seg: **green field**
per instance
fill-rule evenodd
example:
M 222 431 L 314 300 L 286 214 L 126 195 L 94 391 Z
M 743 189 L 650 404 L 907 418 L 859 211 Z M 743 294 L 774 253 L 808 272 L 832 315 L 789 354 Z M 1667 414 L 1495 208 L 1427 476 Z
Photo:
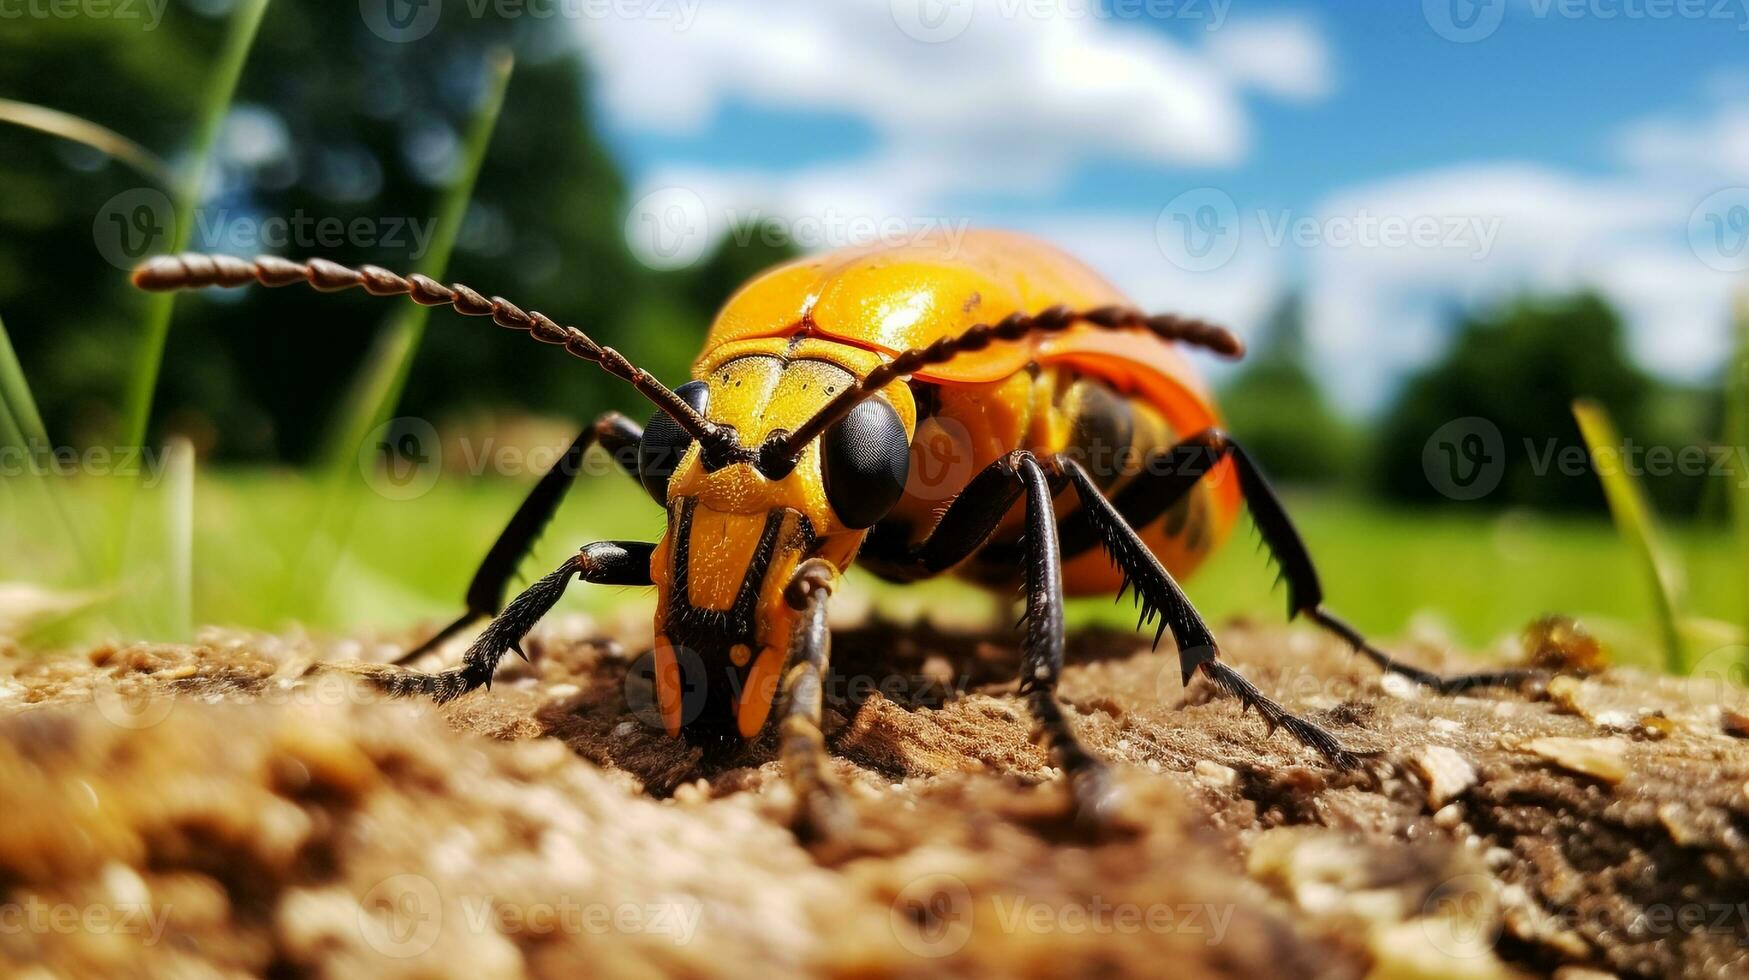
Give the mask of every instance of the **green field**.
M 103 633 L 173 637 L 182 627 L 169 605 L 185 590 L 193 595 L 189 622 L 273 629 L 297 623 L 320 630 L 396 629 L 453 615 L 473 568 L 519 500 L 527 483 L 446 476 L 421 495 L 401 501 L 359 491 L 346 547 L 326 550 L 309 540 L 323 496 L 311 477 L 298 471 L 230 471 L 197 479 L 191 502 L 160 486 L 142 495 L 123 565 L 129 570 L 106 621 L 90 615 L 37 628 L 36 638 L 46 644 Z M 1610 525 L 1602 519 L 1557 518 L 1526 512 L 1394 510 L 1330 496 L 1296 495 L 1289 501 L 1321 568 L 1330 605 L 1380 638 L 1427 633 L 1479 647 L 1516 633 L 1532 618 L 1555 612 L 1577 616 L 1613 643 L 1619 660 L 1654 665 L 1649 601 L 1636 565 Z M 604 538 L 646 538 L 661 533 L 661 512 L 623 478 L 584 478 L 523 570 L 531 576 L 556 565 L 578 543 Z M 1738 621 L 1742 571 L 1727 534 L 1675 527 L 1668 536 L 1682 560 L 1682 610 L 1695 626 L 1690 656 L 1722 644 L 1722 626 L 1696 620 Z M 1247 524 L 1242 524 L 1229 547 L 1184 584 L 1213 623 L 1244 614 L 1274 620 L 1286 601 Z M 39 558 L 0 577 L 92 596 L 46 495 L 13 485 L 6 512 L 4 554 Z M 962 619 L 994 605 L 968 586 L 950 583 L 898 588 L 858 574 L 852 585 L 895 616 L 949 609 Z M 107 547 L 119 519 L 97 484 L 88 482 L 52 490 L 91 550 Z M 649 603 L 636 589 L 574 589 L 568 607 L 594 610 Z M 178 587 L 174 540 L 175 507 L 191 508 L 193 537 L 189 584 Z M 1082 599 L 1071 611 L 1077 622 L 1133 623 L 1127 604 Z

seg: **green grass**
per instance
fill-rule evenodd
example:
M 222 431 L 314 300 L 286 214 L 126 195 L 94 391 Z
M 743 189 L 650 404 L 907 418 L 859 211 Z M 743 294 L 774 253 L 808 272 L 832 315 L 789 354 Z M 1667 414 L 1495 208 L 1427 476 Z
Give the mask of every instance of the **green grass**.
M 210 155 L 228 113 L 253 42 L 269 0 L 244 0 L 231 15 L 228 31 L 195 121 L 195 134 L 187 159 L 174 188 L 173 202 L 175 221 L 169 252 L 185 251 L 195 223 L 195 209 L 200 202 Z M 176 292 L 151 295 L 146 302 L 145 329 L 136 353 L 123 411 L 124 427 L 122 445 L 145 446 L 164 351 L 173 318 Z
M 375 428 L 390 419 L 404 388 L 431 312 L 430 307 L 404 302 L 379 335 L 369 356 L 351 383 L 349 393 L 330 425 L 321 466 L 326 487 L 313 517 L 314 534 L 310 536 L 304 555 L 290 569 L 281 592 L 288 610 L 310 608 L 336 594 L 331 582 L 336 564 L 344 558 L 340 548 L 358 517 L 358 501 L 365 492 L 357 476 L 356 462 L 360 448 Z M 433 245 L 415 271 L 442 281 L 502 109 L 515 60 L 508 50 L 499 49 L 489 55 L 486 87 L 464 142 L 463 163 L 451 184 L 440 195 Z
M 1654 616 L 1665 665 L 1672 672 L 1680 672 L 1686 662 L 1678 621 L 1677 581 L 1653 513 L 1636 478 L 1621 462 L 1615 449 L 1623 444 L 1608 413 L 1601 405 L 1585 398 L 1574 402 L 1572 410 L 1592 458 L 1622 544 L 1635 556 Z
M 1328 496 L 1292 495 L 1289 502 L 1318 561 L 1331 607 L 1379 637 L 1400 637 L 1411 628 L 1435 623 L 1467 646 L 1482 647 L 1548 612 L 1576 615 L 1612 643 L 1619 661 L 1661 666 L 1653 613 L 1632 554 L 1624 548 L 1606 518 L 1556 518 L 1525 512 L 1488 515 L 1461 510 L 1407 511 Z M 397 629 L 453 616 L 472 570 L 527 489 L 526 482 L 444 476 L 428 494 L 405 502 L 369 494 L 361 501 L 349 545 L 333 573 L 328 602 L 301 621 L 320 630 Z M 307 542 L 307 515 L 322 484 L 309 473 L 262 471 L 205 472 L 197 476 L 192 590 L 195 622 L 282 629 L 279 588 Z M 580 543 L 603 538 L 653 538 L 662 531 L 661 513 L 628 479 L 613 474 L 583 479 L 523 570 L 533 577 L 557 565 Z M 1184 584 L 1193 599 L 1216 624 L 1241 614 L 1279 622 L 1285 603 L 1247 525 L 1242 524 L 1227 548 Z M 1738 561 L 1729 536 L 1703 529 L 1671 528 L 1669 538 L 1693 585 L 1685 605 L 1690 614 L 1726 619 L 1736 613 Z M 988 602 L 957 582 L 899 588 L 857 574 L 851 589 L 872 592 L 882 608 L 904 610 Z M 78 582 L 76 565 L 27 511 L 7 533 L 33 553 L 24 567 L 53 569 L 65 584 Z M 566 608 L 600 610 L 624 606 L 650 610 L 647 589 L 578 588 Z M 1129 606 L 1091 598 L 1075 602 L 1071 622 L 1133 625 Z M 102 494 L 120 492 L 108 483 L 60 486 L 80 515 L 104 513 Z M 136 569 L 136 577 L 164 579 L 172 570 Z

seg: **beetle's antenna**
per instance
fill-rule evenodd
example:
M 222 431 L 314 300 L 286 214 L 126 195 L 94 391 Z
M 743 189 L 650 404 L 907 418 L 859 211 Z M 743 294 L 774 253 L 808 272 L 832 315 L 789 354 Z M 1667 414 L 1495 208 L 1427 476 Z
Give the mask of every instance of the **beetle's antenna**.
M 463 284 L 444 285 L 419 273 L 405 277 L 376 266 L 349 267 L 318 258 L 302 263 L 268 255 L 249 260 L 230 256 L 186 253 L 155 257 L 138 266 L 132 274 L 133 285 L 148 291 L 218 287 L 230 288 L 255 283 L 276 287 L 302 282 L 326 293 L 360 286 L 373 296 L 405 295 L 424 307 L 446 305 L 465 316 L 490 316 L 499 326 L 524 331 L 538 341 L 561 346 L 576 357 L 599 364 L 607 372 L 628 382 L 670 417 L 709 453 L 725 459 L 745 453 L 732 432 L 708 420 L 666 386 L 611 347 L 600 346 L 579 329 L 559 324 L 540 312 L 526 312 L 501 297 L 488 298 Z
M 1128 307 L 1110 306 L 1079 312 L 1057 305 L 1032 316 L 1015 313 L 995 323 L 978 324 L 957 335 L 941 338 L 927 347 L 909 349 L 874 369 L 857 384 L 847 387 L 799 427 L 791 431 L 773 433 L 759 449 L 759 467 L 768 477 L 778 478 L 792 470 L 807 445 L 861 402 L 897 379 L 998 342 L 1014 342 L 1032 333 L 1052 333 L 1082 323 L 1109 330 L 1144 329 L 1162 339 L 1203 348 L 1230 359 L 1243 356 L 1244 344 L 1227 329 L 1204 320 L 1171 314 L 1149 315 Z

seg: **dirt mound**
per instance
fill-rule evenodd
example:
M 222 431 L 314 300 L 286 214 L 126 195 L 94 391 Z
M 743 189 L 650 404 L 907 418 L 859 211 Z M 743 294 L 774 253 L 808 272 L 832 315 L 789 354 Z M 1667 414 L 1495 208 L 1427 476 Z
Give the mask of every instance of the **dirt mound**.
M 1119 765 L 1126 831 L 1086 840 L 1063 817 L 1065 798 L 1014 694 L 1012 640 L 870 625 L 838 634 L 828 736 L 861 824 L 847 854 L 811 855 L 783 828 L 791 801 L 767 743 L 710 764 L 647 724 L 648 688 L 631 657 L 636 633 L 571 618 L 531 637 L 535 665 L 506 667 L 493 688 L 444 708 L 388 701 L 314 662 L 381 655 L 368 645 L 213 632 L 197 646 L 102 648 L 75 659 L 0 658 L 0 966 L 10 973 L 38 963 L 62 975 L 853 976 L 905 974 L 1484 977 L 1590 968 L 1626 975 L 1749 976 L 1749 748 L 1718 704 L 1741 691 L 1619 670 L 1534 691 L 1441 699 L 1386 681 L 1334 643 L 1303 632 L 1230 626 L 1225 655 L 1269 693 L 1377 756 L 1368 771 L 1340 774 L 1200 683 L 1180 689 L 1176 657 L 1126 633 L 1077 636 L 1062 690 L 1086 743 Z

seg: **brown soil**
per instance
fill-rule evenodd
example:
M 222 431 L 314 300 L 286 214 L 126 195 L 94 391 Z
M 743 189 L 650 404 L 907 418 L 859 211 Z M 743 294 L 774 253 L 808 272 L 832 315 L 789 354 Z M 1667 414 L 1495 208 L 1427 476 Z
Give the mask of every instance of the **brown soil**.
M 342 674 L 310 669 L 316 662 L 384 656 L 389 646 L 213 632 L 196 645 L 107 647 L 62 660 L 0 652 L 0 973 L 40 966 L 62 976 L 607 976 L 1168 975 L 1192 977 L 1615 975 L 1749 976 L 1749 747 L 1719 703 L 1742 692 L 1619 669 L 1537 690 L 1440 699 L 1380 678 L 1367 664 L 1313 633 L 1235 624 L 1224 631 L 1226 656 L 1274 696 L 1378 756 L 1367 772 L 1340 774 L 1198 681 L 1182 690 L 1175 656 L 1126 633 L 1081 633 L 1062 690 L 1086 742 L 1116 764 L 1126 799 L 1122 829 L 1098 840 L 1081 837 L 1064 817 L 1063 791 L 1013 693 L 1011 640 L 875 625 L 841 631 L 835 641 L 838 705 L 828 720 L 837 777 L 848 786 L 861 826 L 845 854 L 810 853 L 784 827 L 792 800 L 765 743 L 743 758 L 708 764 L 639 719 L 647 693 L 629 670 L 639 628 L 571 618 L 536 632 L 535 666 L 507 665 L 494 687 L 445 708 L 384 702 Z

